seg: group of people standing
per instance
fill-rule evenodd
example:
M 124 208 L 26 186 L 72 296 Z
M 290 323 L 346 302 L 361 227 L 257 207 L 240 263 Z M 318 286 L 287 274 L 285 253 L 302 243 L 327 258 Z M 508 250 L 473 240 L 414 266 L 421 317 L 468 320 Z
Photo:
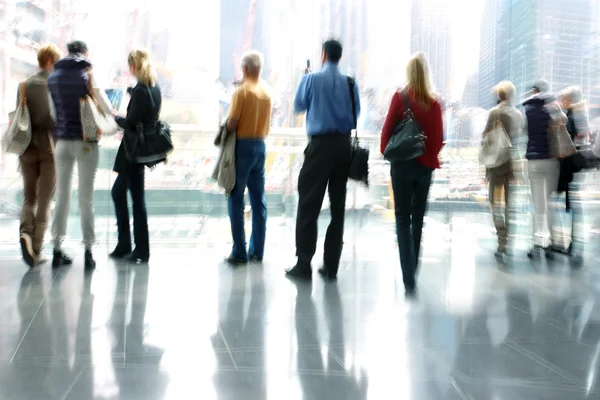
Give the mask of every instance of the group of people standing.
M 148 54 L 142 50 L 134 50 L 129 54 L 127 62 L 131 73 L 137 80 L 137 86 L 128 89 L 131 99 L 125 116 L 119 115 L 108 100 L 104 91 L 99 89 L 94 78 L 92 64 L 88 58 L 88 47 L 84 42 L 74 41 L 68 44 L 68 55 L 62 59 L 60 50 L 53 44 L 42 46 L 38 52 L 39 71 L 24 82 L 25 93 L 19 93 L 18 98 L 24 94 L 31 121 L 31 142 L 19 159 L 24 185 L 24 200 L 20 221 L 20 240 L 23 259 L 31 267 L 43 263 L 42 248 L 50 216 L 50 203 L 56 191 L 56 201 L 51 229 L 53 248 L 52 267 L 57 268 L 72 264 L 73 260 L 63 250 L 72 193 L 72 180 L 75 164 L 78 172 L 77 188 L 83 241 L 85 247 L 84 264 L 86 270 L 95 269 L 96 263 L 91 250 L 96 239 L 93 206 L 94 183 L 99 161 L 98 141 L 86 140 L 83 134 L 80 107 L 81 100 L 88 96 L 94 98 L 105 115 L 113 115 L 116 123 L 123 129 L 124 135 L 135 134 L 137 126 L 157 123 L 160 110 L 161 95 L 152 71 Z M 119 242 L 111 257 L 124 258 L 137 262 L 147 262 L 149 258 L 149 241 L 144 192 L 144 168 L 128 159 L 121 143 L 114 165 L 114 171 L 118 173 L 112 191 L 119 233 Z M 135 249 L 132 249 L 127 200 L 128 188 L 133 198 Z
M 95 267 L 92 251 L 94 241 L 93 188 L 99 158 L 98 143 L 83 140 L 79 108 L 81 98 L 94 94 L 106 113 L 112 113 L 126 136 L 142 125 L 156 124 L 160 112 L 161 96 L 147 53 L 141 50 L 132 51 L 127 60 L 131 74 L 137 79 L 137 85 L 128 90 L 131 97 L 126 116 L 119 116 L 95 84 L 86 44 L 76 40 L 68 45 L 69 54 L 63 59 L 55 45 L 44 46 L 38 53 L 40 71 L 25 82 L 33 132 L 31 144 L 20 158 L 25 196 L 21 219 L 21 245 L 24 259 L 31 267 L 43 261 L 40 254 L 49 217 L 50 202 L 56 187 L 57 193 L 52 232 L 54 248 L 53 268 L 73 263 L 62 248 L 69 211 L 74 164 L 78 166 L 78 195 L 85 249 L 84 265 L 87 270 Z M 327 280 L 336 280 L 342 254 L 347 184 L 352 155 L 351 134 L 360 111 L 359 87 L 340 71 L 339 63 L 344 50 L 337 40 L 328 40 L 322 45 L 322 71 L 305 74 L 297 90 L 294 106 L 297 113 L 306 113 L 308 142 L 298 181 L 299 201 L 296 222 L 296 264 L 285 273 L 291 278 L 310 280 L 317 241 L 318 220 L 325 194 L 329 194 L 331 221 L 326 232 L 322 267 L 317 271 Z M 399 254 L 407 296 L 416 291 L 424 219 L 433 171 L 440 167 L 439 154 L 443 146 L 442 108 L 432 86 L 428 62 L 423 54 L 417 54 L 408 61 L 406 86 L 394 94 L 381 136 L 381 153 L 385 151 L 396 127 L 410 111 L 422 130 L 425 140 L 423 154 L 411 160 L 391 163 L 391 178 L 393 187 Z M 233 243 L 227 262 L 234 265 L 263 261 L 265 248 L 267 217 L 265 186 L 266 139 L 270 129 L 272 102 L 268 87 L 259 79 L 264 61 L 260 52 L 249 52 L 242 59 L 243 80 L 233 95 L 225 126 L 228 132 L 235 133 L 235 184 L 227 200 Z M 556 100 L 548 91 L 548 83 L 539 80 L 533 86 L 531 96 L 523 103 L 528 141 L 526 155 L 534 209 L 534 246 L 528 256 L 534 257 L 543 250 L 549 258 L 558 245 L 551 238 L 551 215 L 548 206 L 561 178 L 567 195 L 567 209 L 576 211 L 569 187 L 576 169 L 572 160 L 552 158 L 548 137 L 551 120 L 547 106 Z M 144 166 L 128 159 L 122 142 L 113 167 L 118 174 L 112 189 L 118 228 L 118 244 L 110 257 L 146 263 L 150 256 L 148 228 L 144 194 Z M 487 170 L 494 221 L 498 236 L 497 256 L 506 255 L 509 236 L 510 184 L 513 178 L 514 161 Z M 487 132 L 499 119 L 512 140 L 518 136 L 524 126 L 522 114 L 514 105 L 515 87 L 509 82 L 501 82 L 496 88 L 499 103 L 490 113 Z M 581 91 L 572 89 L 562 95 L 562 104 L 567 113 L 564 119 L 573 139 L 587 132 L 581 104 Z M 252 212 L 252 233 L 247 247 L 244 223 L 244 197 L 247 188 Z M 136 248 L 132 251 L 127 202 L 127 189 L 133 198 L 134 238 Z M 564 252 L 575 253 L 582 240 L 575 240 Z M 498 206 L 503 198 L 505 207 Z
M 580 201 L 576 197 L 577 187 L 574 181 L 575 174 L 581 171 L 581 155 L 576 153 L 562 158 L 552 153 L 552 136 L 556 121 L 565 126 L 572 142 L 576 144 L 585 142 L 589 136 L 590 130 L 585 104 L 582 99 L 581 89 L 574 87 L 569 87 L 556 96 L 550 93 L 548 82 L 539 79 L 532 85 L 530 95 L 523 103 L 525 118 L 515 106 L 515 87 L 511 82 L 503 81 L 495 87 L 499 104 L 490 110 L 485 132 L 489 132 L 499 118 L 510 139 L 514 144 L 523 131 L 527 136 L 526 154 L 527 166 L 533 209 L 533 246 L 527 256 L 533 259 L 538 258 L 543 254 L 551 260 L 556 252 L 570 255 L 576 264 L 582 263 L 583 243 L 582 210 Z M 508 252 L 511 200 L 511 186 L 516 164 L 520 163 L 520 155 L 513 152 L 511 159 L 502 165 L 487 169 L 487 178 L 489 182 L 489 199 L 492 206 L 492 214 L 498 237 L 497 257 L 504 257 Z M 566 193 L 565 210 L 572 215 L 571 241 L 559 241 L 554 228 L 552 206 L 555 193 Z
M 290 279 L 311 280 L 313 271 L 312 263 L 317 247 L 319 216 L 326 192 L 329 196 L 331 220 L 325 236 L 323 262 L 318 271 L 326 280 L 336 280 L 342 254 L 347 186 L 352 155 L 351 133 L 356 127 L 356 119 L 360 112 L 360 99 L 358 86 L 341 71 L 339 65 L 344 50 L 337 40 L 327 40 L 322 47 L 322 70 L 313 73 L 307 72 L 299 84 L 294 103 L 295 113 L 306 113 L 306 128 L 309 142 L 304 152 L 304 162 L 298 178 L 298 207 L 296 221 L 296 264 L 285 272 Z M 244 81 L 234 94 L 226 125 L 229 132 L 237 131 L 236 156 L 236 184 L 229 198 L 229 213 L 234 246 L 226 262 L 236 265 L 263 260 L 265 246 L 267 210 L 264 192 L 266 150 L 263 139 L 268 135 L 271 104 L 269 91 L 259 80 L 263 56 L 253 51 L 242 59 Z M 441 107 L 432 89 L 427 61 L 421 53 L 409 60 L 407 71 L 407 86 L 400 92 L 407 96 L 412 112 L 420 123 L 427 139 L 424 154 L 418 158 L 405 162 L 392 163 L 391 170 L 395 201 L 397 232 L 400 256 L 407 295 L 415 294 L 424 214 L 433 171 L 440 166 L 438 155 L 443 145 L 443 128 Z M 393 127 L 401 121 L 406 110 L 399 91 L 394 96 L 382 135 L 381 147 L 382 153 L 392 134 Z M 247 186 L 252 211 L 252 235 L 247 249 L 244 230 L 243 197 Z

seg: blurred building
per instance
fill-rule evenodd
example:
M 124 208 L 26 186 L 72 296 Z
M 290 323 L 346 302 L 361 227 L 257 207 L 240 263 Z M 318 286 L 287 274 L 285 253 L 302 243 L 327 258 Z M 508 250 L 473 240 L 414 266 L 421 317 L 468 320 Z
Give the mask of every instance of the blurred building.
M 436 90 L 446 99 L 450 98 L 452 93 L 452 31 L 450 14 L 449 10 L 452 5 L 450 1 L 444 0 L 412 0 L 411 47 L 411 52 L 414 53 L 420 51 L 424 52 L 428 57 L 431 69 L 431 73 Z
M 479 78 L 479 73 L 474 73 L 469 75 L 461 99 L 461 106 L 464 107 L 470 107 L 470 108 L 478 106 L 478 100 Z
M 493 107 L 496 103 L 496 98 L 492 92 L 492 88 L 499 82 L 508 78 L 509 74 L 509 54 L 510 0 L 485 0 L 482 13 L 480 33 L 479 73 L 478 86 L 478 95 L 477 104 L 481 107 L 487 109 Z
M 368 38 L 367 0 L 329 0 L 327 1 L 321 1 L 318 17 L 320 22 L 319 28 L 321 41 L 331 38 L 339 39 L 344 47 L 344 54 L 340 66 L 343 72 L 355 77 L 360 84 L 364 81 L 368 60 L 367 50 Z M 320 54 L 320 47 L 318 51 Z
M 512 1 L 510 8 L 510 18 L 504 19 L 503 23 L 508 23 L 509 59 L 509 77 L 517 88 L 517 95 L 522 98 L 527 95 L 533 81 L 540 78 L 548 80 L 551 91 L 559 91 L 568 86 L 577 85 L 581 87 L 586 100 L 593 102 L 591 90 L 595 79 L 593 65 L 595 20 L 593 11 L 596 0 L 574 0 L 566 2 L 561 0 L 547 0 L 535 2 L 522 0 Z

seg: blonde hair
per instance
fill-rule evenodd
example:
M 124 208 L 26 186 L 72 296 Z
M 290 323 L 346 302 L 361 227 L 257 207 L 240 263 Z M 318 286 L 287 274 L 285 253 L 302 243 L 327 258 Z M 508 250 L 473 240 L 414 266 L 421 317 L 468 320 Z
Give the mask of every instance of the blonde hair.
M 45 68 L 50 61 L 53 65 L 61 58 L 61 53 L 59 49 L 56 45 L 52 44 L 43 45 L 38 51 L 37 56 L 38 64 L 40 68 Z
M 138 49 L 131 52 L 128 57 L 128 64 L 134 67 L 136 75 L 139 81 L 143 84 L 149 87 L 154 87 L 156 79 L 150 62 L 148 53 L 144 50 Z
M 412 91 L 415 99 L 427 107 L 431 105 L 436 99 L 432 93 L 430 76 L 429 75 L 429 68 L 427 60 L 423 53 L 416 53 L 409 61 L 407 67 L 407 83 L 406 88 Z
M 500 101 L 511 101 L 514 99 L 516 92 L 516 87 L 512 82 L 508 81 L 502 81 L 496 85 L 493 89 L 496 93 Z

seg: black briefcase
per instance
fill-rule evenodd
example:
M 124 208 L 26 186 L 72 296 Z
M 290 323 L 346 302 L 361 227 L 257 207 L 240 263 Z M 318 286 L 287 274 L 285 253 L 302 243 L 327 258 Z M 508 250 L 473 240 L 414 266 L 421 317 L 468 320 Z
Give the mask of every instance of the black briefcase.
M 368 180 L 369 170 L 369 150 L 360 146 L 357 130 L 357 115 L 354 94 L 355 81 L 351 77 L 347 77 L 352 105 L 352 109 L 354 121 L 355 134 L 352 140 L 352 157 L 349 172 L 349 178 L 364 183 L 367 187 L 369 184 Z

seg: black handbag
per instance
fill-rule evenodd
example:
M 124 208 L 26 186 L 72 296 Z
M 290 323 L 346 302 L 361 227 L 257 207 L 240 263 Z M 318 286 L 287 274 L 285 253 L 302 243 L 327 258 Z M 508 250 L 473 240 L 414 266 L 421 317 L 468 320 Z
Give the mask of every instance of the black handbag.
M 405 106 L 405 110 L 403 118 L 395 127 L 389 140 L 384 152 L 384 158 L 391 162 L 405 162 L 422 156 L 425 152 L 425 144 L 426 138 L 420 125 L 415 118 L 410 106 L 410 102 L 407 94 L 402 90 L 401 95 L 404 101 Z
M 166 162 L 167 156 L 174 148 L 171 138 L 170 126 L 165 122 L 159 120 L 148 126 L 141 123 L 136 126 L 136 131 L 126 142 L 126 153 L 128 160 L 136 164 L 142 164 L 151 168 L 162 162 Z M 148 92 L 154 110 L 157 107 L 149 87 Z
M 368 180 L 369 172 L 369 150 L 360 146 L 357 130 L 357 116 L 356 103 L 354 94 L 355 82 L 353 78 L 347 77 L 352 105 L 353 119 L 355 131 L 355 134 L 352 140 L 352 157 L 349 170 L 349 178 L 364 183 L 367 187 L 369 184 Z

